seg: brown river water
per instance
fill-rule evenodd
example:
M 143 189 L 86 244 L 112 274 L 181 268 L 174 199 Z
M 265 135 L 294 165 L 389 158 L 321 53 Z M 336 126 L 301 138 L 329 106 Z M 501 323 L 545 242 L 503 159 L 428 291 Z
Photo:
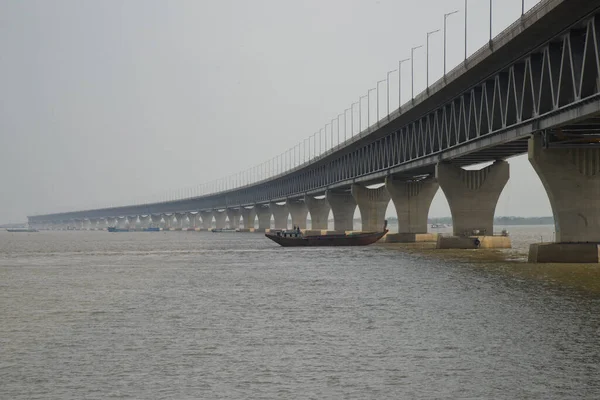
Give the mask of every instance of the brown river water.
M 377 244 L 360 248 L 281 248 L 260 234 L 191 232 L 78 232 L 0 233 L 0 399 L 508 399 L 600 399 L 600 267 L 596 265 L 527 265 L 525 256 L 530 242 L 553 240 L 553 226 L 509 227 L 514 249 L 501 251 L 436 251 L 429 245 Z

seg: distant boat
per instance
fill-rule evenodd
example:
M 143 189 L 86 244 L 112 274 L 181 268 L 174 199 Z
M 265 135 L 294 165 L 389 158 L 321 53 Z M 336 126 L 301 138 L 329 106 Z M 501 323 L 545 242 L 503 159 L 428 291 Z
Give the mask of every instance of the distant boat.
M 160 228 L 158 227 L 150 227 L 143 229 L 143 231 L 150 232 L 156 232 L 160 231 Z
M 129 229 L 126 229 L 114 227 L 109 227 L 107 228 L 108 232 L 129 232 Z
M 220 233 L 235 232 L 239 232 L 239 229 L 222 228 L 216 229 L 218 228 L 213 228 L 210 230 L 214 233 Z
M 382 232 L 373 232 L 350 234 L 304 236 L 300 231 L 278 231 L 274 233 L 265 233 L 266 237 L 285 247 L 314 246 L 362 246 L 369 245 L 376 242 L 380 239 L 388 232 L 387 228 L 387 220 Z
M 9 232 L 21 233 L 24 232 L 39 232 L 39 231 L 33 228 L 7 228 L 6 230 Z

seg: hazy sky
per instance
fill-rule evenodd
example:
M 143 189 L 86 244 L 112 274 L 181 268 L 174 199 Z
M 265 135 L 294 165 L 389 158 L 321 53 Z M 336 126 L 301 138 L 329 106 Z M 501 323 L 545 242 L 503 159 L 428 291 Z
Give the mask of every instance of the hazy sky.
M 119 205 L 157 199 L 167 193 L 206 182 L 259 164 L 302 141 L 348 108 L 402 59 L 410 56 L 410 47 L 425 43 L 426 32 L 443 27 L 443 13 L 457 9 L 461 12 L 448 18 L 448 70 L 464 58 L 464 0 L 211 0 L 0 0 L 0 222 L 24 221 L 26 215 Z M 511 159 L 511 178 L 497 206 L 496 215 L 551 215 L 546 192 L 525 157 Z M 469 0 L 468 49 L 470 54 L 488 41 L 488 0 Z M 521 0 L 495 0 L 493 30 L 496 35 L 521 15 Z M 443 37 L 440 32 L 430 38 L 430 83 L 443 74 Z M 425 88 L 425 49 L 415 52 L 415 93 Z M 440 189 L 432 206 L 430 216 L 449 215 L 448 205 Z M 406 64 L 402 75 L 405 100 L 410 94 L 410 67 Z M 392 75 L 392 91 L 397 89 L 397 76 Z M 526 0 L 526 10 L 538 1 Z M 397 109 L 396 95 L 390 106 Z

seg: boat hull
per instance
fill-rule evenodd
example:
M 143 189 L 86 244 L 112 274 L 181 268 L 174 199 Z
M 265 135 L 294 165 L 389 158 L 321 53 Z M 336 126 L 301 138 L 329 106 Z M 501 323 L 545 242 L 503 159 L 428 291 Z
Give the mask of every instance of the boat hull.
M 300 247 L 323 246 L 363 246 L 373 244 L 383 237 L 387 232 L 387 230 L 380 232 L 375 232 L 345 235 L 329 235 L 305 236 L 299 235 L 295 237 L 283 236 L 279 236 L 273 233 L 267 233 L 264 235 L 268 238 L 284 247 Z

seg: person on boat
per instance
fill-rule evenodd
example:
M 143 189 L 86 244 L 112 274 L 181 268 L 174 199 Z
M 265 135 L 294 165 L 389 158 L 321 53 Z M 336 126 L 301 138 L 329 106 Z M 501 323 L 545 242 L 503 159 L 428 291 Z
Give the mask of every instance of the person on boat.
M 479 248 L 480 247 L 480 243 L 481 243 L 479 239 L 479 238 L 476 237 L 474 240 L 474 244 L 476 248 Z

